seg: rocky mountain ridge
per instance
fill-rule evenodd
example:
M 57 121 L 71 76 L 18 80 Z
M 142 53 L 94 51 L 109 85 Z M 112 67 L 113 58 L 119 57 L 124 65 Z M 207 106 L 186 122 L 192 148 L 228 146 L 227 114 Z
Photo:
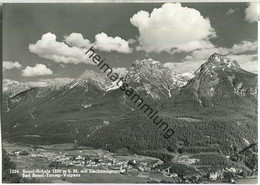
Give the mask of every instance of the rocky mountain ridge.
M 74 81 L 58 89 L 48 89 L 46 94 L 38 93 L 40 90 L 36 88 L 24 91 L 8 100 L 15 103 L 3 115 L 3 137 L 8 140 L 49 144 L 56 143 L 72 142 L 76 141 L 83 145 L 105 148 L 110 145 L 110 149 L 126 148 L 142 150 L 151 149 L 158 150 L 170 146 L 177 149 L 187 150 L 194 146 L 200 150 L 219 150 L 228 155 L 233 149 L 234 143 L 239 149 L 246 146 L 245 140 L 252 144 L 257 138 L 257 75 L 241 69 L 237 63 L 229 60 L 224 56 L 213 54 L 194 74 L 182 75 L 173 73 L 159 62 L 148 59 L 136 61 L 126 74 L 126 81 L 154 110 L 158 110 L 158 114 L 176 131 L 173 137 L 165 141 L 158 131 L 144 113 L 139 110 L 119 88 L 110 89 L 111 84 L 99 74 L 93 71 L 89 71 Z M 40 138 L 30 138 L 29 135 L 40 135 Z

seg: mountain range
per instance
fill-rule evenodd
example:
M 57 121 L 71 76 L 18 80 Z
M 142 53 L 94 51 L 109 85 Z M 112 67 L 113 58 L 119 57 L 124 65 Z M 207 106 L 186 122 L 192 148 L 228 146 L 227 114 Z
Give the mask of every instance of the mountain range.
M 136 60 L 124 75 L 126 81 L 145 101 L 150 103 L 152 107 L 158 111 L 160 116 L 174 128 L 175 134 L 169 139 L 165 139 L 147 116 L 138 109 L 124 93 L 103 74 L 88 70 L 72 82 L 61 86 L 36 87 L 30 88 L 25 84 L 4 80 L 3 84 L 5 100 L 3 104 L 2 133 L 3 138 L 12 141 L 18 141 L 33 144 L 48 144 L 72 142 L 77 144 L 112 150 L 124 148 L 137 153 L 142 151 L 172 148 L 176 151 L 212 151 L 220 151 L 227 155 L 231 154 L 235 147 L 241 149 L 257 141 L 257 74 L 251 73 L 242 69 L 236 61 L 231 61 L 226 57 L 215 53 L 193 73 L 183 75 L 175 73 L 158 61 L 152 59 Z

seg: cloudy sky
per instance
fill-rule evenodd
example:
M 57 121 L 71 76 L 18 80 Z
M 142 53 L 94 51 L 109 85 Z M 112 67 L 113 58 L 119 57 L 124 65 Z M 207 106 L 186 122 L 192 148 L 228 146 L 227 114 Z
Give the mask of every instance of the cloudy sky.
M 120 71 L 131 66 L 134 61 L 146 58 L 152 58 L 161 62 L 166 66 L 179 73 L 194 71 L 212 54 L 216 52 L 238 61 L 242 68 L 252 72 L 257 72 L 257 11 L 256 4 L 240 3 L 140 3 L 88 3 L 84 4 L 3 4 L 3 77 L 15 80 L 37 84 L 45 84 L 51 81 L 68 81 L 79 76 L 86 70 L 90 69 L 100 71 L 84 54 L 92 45 L 101 57 L 106 59 L 110 66 Z

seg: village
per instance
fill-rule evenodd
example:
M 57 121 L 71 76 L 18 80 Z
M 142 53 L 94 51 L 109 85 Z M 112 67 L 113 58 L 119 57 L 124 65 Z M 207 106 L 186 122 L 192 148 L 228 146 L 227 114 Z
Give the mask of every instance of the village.
M 47 151 L 43 149 L 38 149 L 35 151 L 28 152 L 20 150 L 14 151 L 13 154 L 18 157 L 25 157 L 42 158 L 49 162 L 49 168 L 57 170 L 59 169 L 78 168 L 80 174 L 89 173 L 117 174 L 129 175 L 135 173 L 155 173 L 162 174 L 160 175 L 168 178 L 163 180 L 154 178 L 148 178 L 148 182 L 159 182 L 188 183 L 211 182 L 217 182 L 236 183 L 237 180 L 245 178 L 243 170 L 234 168 L 233 167 L 227 168 L 227 167 L 220 170 L 212 170 L 207 172 L 190 175 L 179 174 L 175 173 L 171 173 L 170 168 L 172 167 L 162 168 L 164 169 L 158 168 L 158 164 L 155 160 L 154 162 L 140 161 L 135 160 L 134 157 L 130 160 L 122 160 L 117 159 L 112 153 L 87 155 L 83 151 L 79 151 L 79 155 L 71 154 L 64 152 L 53 152 Z
M 86 169 L 82 172 L 87 173 L 112 173 L 123 174 L 127 172 L 135 172 L 142 171 L 151 172 L 156 165 L 156 161 L 155 163 L 151 163 L 143 161 L 129 160 L 128 161 L 122 160 L 118 160 L 113 158 L 112 154 L 100 155 L 83 155 L 85 154 L 78 155 L 74 155 L 66 153 L 59 152 L 59 153 L 52 152 L 48 152 L 43 149 L 37 149 L 36 152 L 29 153 L 24 151 L 14 151 L 13 154 L 17 156 L 25 156 L 37 158 L 42 158 L 46 159 L 50 163 L 48 167 L 57 169 L 67 167 L 78 167 L 81 169 Z

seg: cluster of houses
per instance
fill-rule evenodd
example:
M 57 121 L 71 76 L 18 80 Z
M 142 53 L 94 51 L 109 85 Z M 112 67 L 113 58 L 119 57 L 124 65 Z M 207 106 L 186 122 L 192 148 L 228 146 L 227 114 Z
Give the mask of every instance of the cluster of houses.
M 66 167 L 71 166 L 84 167 L 88 169 L 101 169 L 105 173 L 104 171 L 107 171 L 107 173 L 118 173 L 135 172 L 140 171 L 144 172 L 148 172 L 152 171 L 153 164 L 147 162 L 143 162 L 143 161 L 138 162 L 134 159 L 129 161 L 125 160 L 117 160 L 110 154 L 93 156 L 83 155 L 71 155 L 67 153 L 62 153 L 48 152 L 42 149 L 37 149 L 37 152 L 27 153 L 27 156 L 34 157 L 39 157 L 49 159 L 47 160 L 51 162 L 49 167 Z M 14 154 L 19 156 L 24 151 L 16 151 Z
M 80 155 L 75 156 L 60 152 L 61 153 L 47 152 L 42 149 L 37 149 L 38 152 L 30 153 L 22 151 L 16 151 L 12 154 L 20 156 L 25 155 L 33 157 L 40 157 L 48 159 L 52 164 L 54 163 L 58 165 L 53 167 L 63 167 L 74 166 L 83 167 L 86 169 L 91 169 L 86 172 L 89 173 L 93 173 L 97 172 L 101 170 L 102 173 L 119 173 L 123 174 L 127 172 L 158 172 L 163 174 L 168 177 L 171 177 L 175 182 L 190 183 L 195 183 L 203 181 L 224 181 L 230 183 L 234 183 L 236 179 L 243 178 L 243 170 L 232 167 L 214 171 L 203 174 L 199 174 L 187 176 L 174 173 L 170 173 L 170 167 L 163 170 L 156 171 L 155 164 L 150 163 L 141 161 L 131 160 L 129 161 L 117 160 L 110 154 L 94 156 Z
M 85 167 L 91 169 L 99 169 L 106 170 L 110 173 L 112 170 L 113 172 L 114 173 L 122 173 L 138 171 L 151 171 L 151 169 L 152 165 L 150 163 L 146 162 L 138 162 L 134 160 L 127 161 L 114 159 L 113 157 L 108 155 L 100 156 L 97 158 L 90 158 L 87 156 L 83 156 L 77 155 L 79 156 L 67 156 L 64 158 L 55 159 L 55 161 L 57 161 L 66 166 L 72 165 L 75 166 L 80 166 Z
M 228 183 L 235 183 L 236 179 L 240 179 L 244 178 L 244 171 L 243 169 L 239 169 L 232 167 L 227 168 L 226 166 L 226 168 L 212 172 L 208 173 L 207 176 L 210 181 L 213 181 L 220 180 L 224 181 Z
M 237 181 L 236 180 L 244 178 L 243 173 L 244 173 L 243 169 L 238 169 L 233 167 L 225 168 L 224 168 L 220 170 L 213 171 L 206 173 L 207 172 L 202 172 L 197 174 L 189 175 L 185 175 L 173 173 L 170 173 L 170 168 L 172 167 L 168 167 L 161 171 L 165 176 L 174 178 L 173 179 L 173 182 L 184 183 L 193 183 L 206 182 L 210 181 L 212 182 L 216 181 L 228 183 L 234 183 Z

